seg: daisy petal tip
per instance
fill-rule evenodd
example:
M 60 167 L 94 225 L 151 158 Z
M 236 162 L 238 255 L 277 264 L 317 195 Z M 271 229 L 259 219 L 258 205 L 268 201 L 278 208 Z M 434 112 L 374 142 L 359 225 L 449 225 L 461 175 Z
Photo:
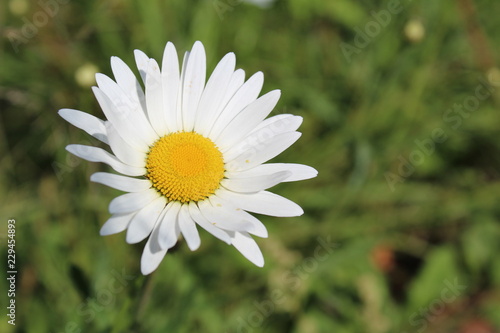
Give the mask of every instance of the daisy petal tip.
M 110 60 L 111 68 L 112 66 L 113 73 L 115 73 L 115 71 L 123 71 L 124 67 L 128 68 L 128 67 L 123 61 L 120 57 L 114 56 L 112 56 Z
M 121 197 L 116 197 L 109 203 L 108 207 L 108 211 L 112 214 L 118 214 L 122 213 L 122 207 L 123 205 L 119 202 L 119 198 Z
M 103 172 L 95 172 L 97 173 L 93 173 L 90 177 L 90 181 L 96 183 L 103 183 L 103 179 L 104 180 L 107 178 L 115 176 L 115 174 L 110 174 Z M 106 185 L 105 183 L 104 185 Z
M 235 59 L 236 57 L 235 53 L 234 52 L 230 52 L 228 53 L 224 56 L 229 57 L 230 57 Z
M 67 119 L 66 118 L 70 111 L 70 109 L 64 108 L 59 110 L 58 111 L 59 117 L 60 115 L 63 119 Z
M 303 215 L 304 214 L 304 210 L 297 204 L 293 202 L 288 200 L 288 201 L 287 213 L 282 215 L 285 217 L 298 217 Z
M 199 41 L 196 41 L 193 45 L 193 49 L 196 47 L 200 47 L 204 48 L 204 46 L 202 42 L 198 40 Z
M 253 257 L 251 258 L 247 257 L 248 260 L 256 266 L 260 268 L 264 267 L 265 261 L 263 256 L 262 253 L 258 252 L 260 253 L 255 253 Z
M 251 82 L 252 86 L 257 87 L 259 87 L 259 93 L 264 83 L 264 73 L 261 71 L 257 71 L 259 72 L 256 72 L 249 78 L 247 82 Z
M 314 170 L 315 172 L 313 177 L 311 178 L 317 177 L 318 176 L 318 172 L 315 168 Z
M 149 271 L 149 269 L 145 267 L 144 268 L 141 262 L 141 274 L 145 276 L 151 274 L 153 270 Z
M 105 222 L 99 231 L 99 236 L 108 236 L 116 234 L 122 231 L 124 230 L 120 228 L 119 228 L 115 225 L 110 224 Z
M 151 274 L 153 272 L 158 268 L 159 264 L 159 262 L 157 263 L 151 263 L 147 260 L 143 258 L 142 260 L 141 258 L 141 273 L 146 276 L 147 275 Z
M 99 172 L 92 174 L 90 177 L 90 181 L 93 182 L 98 182 L 96 181 L 98 178 L 100 173 Z
M 98 85 L 99 85 L 100 81 L 102 84 L 102 82 L 107 76 L 101 73 L 95 73 L 95 78 Z
M 107 236 L 117 233 L 112 231 L 114 230 L 111 230 L 105 227 L 105 225 L 100 229 L 99 234 L 101 236 Z
M 158 237 L 158 243 L 161 249 L 167 250 L 173 247 L 174 247 L 177 242 L 178 241 L 173 242 L 165 235 L 160 234 Z
M 309 170 L 308 171 L 308 177 L 309 175 L 308 179 L 317 177 L 318 176 L 318 172 L 315 168 L 308 166 L 307 166 Z
M 199 242 L 195 244 L 191 244 L 191 246 L 188 242 L 188 246 L 191 251 L 195 251 L 198 250 L 201 244 L 201 242 Z
M 304 214 L 304 210 L 299 206 L 297 204 L 296 210 L 295 210 L 290 213 L 294 215 L 291 216 L 297 216 L 295 217 L 302 216 Z
M 99 94 L 100 89 L 96 86 L 92 86 L 91 88 L 94 95 Z M 96 77 L 96 81 L 97 81 L 97 77 Z M 95 75 L 98 76 L 96 75 L 100 73 L 98 73 Z
M 303 117 L 301 116 L 296 116 L 295 114 L 294 118 L 297 119 L 298 124 L 299 128 L 301 124 L 302 126 L 303 121 Z
M 134 233 L 129 232 L 131 229 L 126 230 L 128 231 L 126 235 L 126 242 L 129 244 L 135 244 L 139 242 L 136 238 Z
M 75 155 L 75 151 L 78 149 L 78 145 L 74 144 L 70 144 L 65 147 L 66 148 L 64 149 L 70 153 Z

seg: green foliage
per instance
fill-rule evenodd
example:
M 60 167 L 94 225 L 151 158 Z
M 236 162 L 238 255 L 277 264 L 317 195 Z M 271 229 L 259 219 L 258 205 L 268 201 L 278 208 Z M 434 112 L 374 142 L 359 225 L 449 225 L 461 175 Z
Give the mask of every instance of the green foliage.
M 239 0 L 107 1 L 43 1 L 11 0 L 0 3 L 3 37 L 0 46 L 0 188 L 1 212 L 0 249 L 5 261 L 7 219 L 16 218 L 17 311 L 16 326 L 9 325 L 3 311 L 0 332 L 383 332 L 471 332 L 470 327 L 485 327 L 485 333 L 500 329 L 500 263 L 498 259 L 500 231 L 500 144 L 499 135 L 500 71 L 497 67 L 499 44 L 499 1 L 334 1 L 278 0 L 266 9 Z M 181 55 L 198 39 L 206 46 L 209 72 L 224 54 L 235 51 L 238 66 L 249 75 L 262 69 L 266 76 L 263 92 L 282 88 L 283 95 L 274 113 L 291 113 L 303 116 L 302 138 L 275 161 L 310 164 L 320 171 L 317 179 L 279 185 L 274 190 L 302 205 L 306 214 L 296 218 L 260 217 L 269 229 L 269 239 L 258 239 L 266 260 L 265 268 L 256 268 L 232 248 L 201 231 L 202 246 L 192 253 L 182 240 L 151 277 L 140 276 L 139 263 L 144 244 L 127 245 L 122 234 L 100 238 L 99 229 L 108 217 L 107 204 L 119 192 L 88 181 L 91 174 L 108 168 L 71 157 L 63 148 L 70 143 L 101 145 L 57 116 L 59 108 L 77 108 L 103 118 L 87 82 L 76 82 L 85 66 L 111 76 L 110 56 L 119 56 L 136 71 L 132 51 L 139 48 L 160 61 L 166 41 L 173 41 Z M 27 23 L 44 14 L 43 3 L 58 3 L 56 13 L 30 35 Z M 5 310 L 7 285 L 3 267 L 0 274 L 1 308 Z M 452 297 L 446 292 L 454 282 L 467 287 Z M 400 11 L 389 11 L 393 2 L 400 3 Z M 384 10 L 386 23 L 377 23 Z

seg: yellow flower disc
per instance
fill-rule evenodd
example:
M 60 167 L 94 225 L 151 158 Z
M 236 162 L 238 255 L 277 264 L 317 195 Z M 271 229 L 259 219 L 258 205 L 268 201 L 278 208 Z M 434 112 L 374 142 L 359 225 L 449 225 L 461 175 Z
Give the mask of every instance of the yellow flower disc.
M 220 182 L 224 176 L 224 164 L 222 154 L 211 140 L 195 132 L 176 132 L 162 137 L 151 146 L 147 156 L 146 165 L 147 172 L 146 177 L 151 180 L 153 186 L 170 201 L 179 201 L 183 203 L 204 200 L 215 192 L 220 186 Z

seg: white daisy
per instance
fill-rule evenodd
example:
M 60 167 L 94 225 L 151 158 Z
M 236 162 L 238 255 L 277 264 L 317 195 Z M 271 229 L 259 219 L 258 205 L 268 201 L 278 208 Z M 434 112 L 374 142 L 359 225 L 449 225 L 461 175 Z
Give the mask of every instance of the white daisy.
M 302 121 L 301 117 L 288 114 L 283 114 L 265 119 L 278 102 L 280 91 L 276 89 L 258 98 L 263 84 L 263 74 L 258 72 L 245 81 L 245 72 L 240 69 L 235 70 L 235 55 L 229 52 L 218 64 L 206 83 L 206 57 L 202 42 L 196 42 L 190 52 L 186 52 L 180 68 L 175 47 L 170 41 L 165 48 L 161 69 L 156 61 L 147 57 L 142 51 L 135 50 L 136 63 L 145 87 L 145 92 L 130 68 L 119 58 L 111 57 L 111 66 L 116 81 L 102 74 L 96 74 L 97 87 L 93 87 L 93 91 L 108 121 L 104 121 L 81 111 L 64 109 L 58 112 L 65 120 L 110 146 L 112 153 L 97 147 L 70 144 L 65 148 L 73 154 L 88 161 L 105 163 L 123 175 L 101 172 L 92 175 L 90 180 L 128 193 L 113 199 L 108 207 L 112 217 L 101 227 L 100 235 L 109 235 L 127 230 L 126 239 L 127 243 L 137 243 L 148 238 L 141 259 L 141 272 L 146 275 L 155 270 L 169 249 L 174 247 L 181 233 L 191 251 L 200 247 L 200 239 L 196 225 L 240 251 L 246 258 L 259 267 L 264 266 L 264 259 L 258 246 L 251 236 L 268 237 L 264 224 L 247 212 L 283 217 L 298 216 L 304 213 L 298 205 L 289 200 L 265 190 L 279 183 L 307 179 L 317 176 L 317 171 L 309 166 L 297 164 L 275 163 L 263 164 L 291 146 L 301 135 L 297 130 Z

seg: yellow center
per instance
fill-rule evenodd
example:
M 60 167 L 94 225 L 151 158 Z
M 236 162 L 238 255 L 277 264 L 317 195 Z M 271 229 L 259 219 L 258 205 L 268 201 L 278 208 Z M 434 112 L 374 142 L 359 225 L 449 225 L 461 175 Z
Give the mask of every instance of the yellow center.
M 162 137 L 151 146 L 147 156 L 146 165 L 147 172 L 146 176 L 153 183 L 153 187 L 166 197 L 170 201 L 179 201 L 183 203 L 203 200 L 213 194 L 219 187 L 224 175 L 224 164 L 222 154 L 211 140 L 197 133 L 191 132 L 177 132 Z

